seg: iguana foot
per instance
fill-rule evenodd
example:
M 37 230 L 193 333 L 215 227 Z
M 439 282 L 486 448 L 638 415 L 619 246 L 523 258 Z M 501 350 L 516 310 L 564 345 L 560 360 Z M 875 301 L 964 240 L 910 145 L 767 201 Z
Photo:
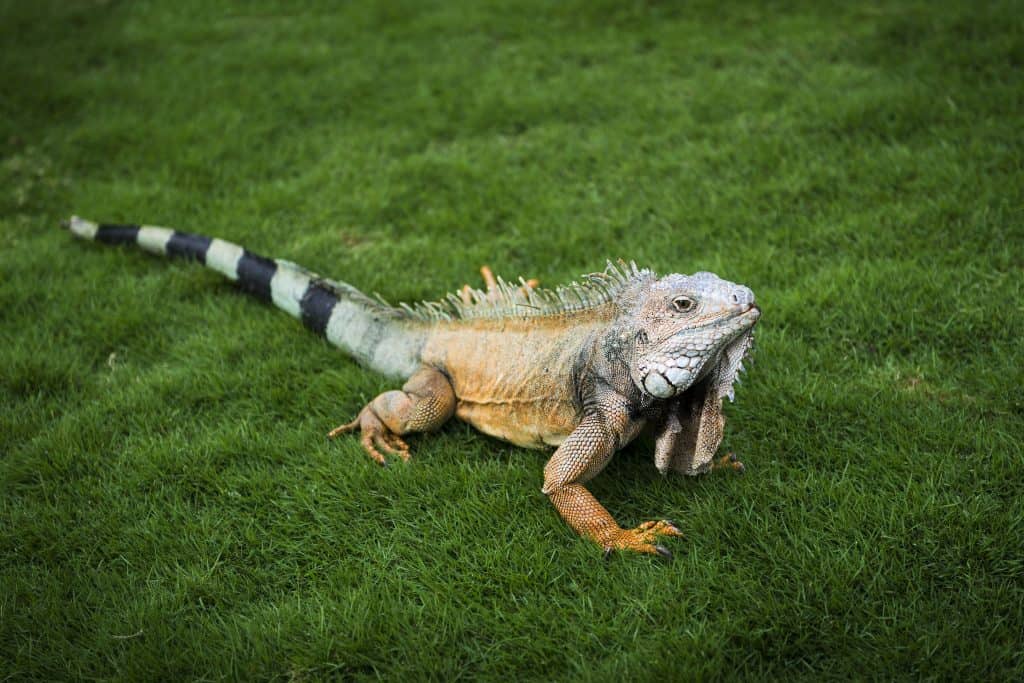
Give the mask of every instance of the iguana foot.
M 745 471 L 745 466 L 738 458 L 734 452 L 729 452 L 729 453 L 713 462 L 711 469 L 712 471 L 724 469 L 731 469 L 742 475 Z
M 360 441 L 367 454 L 382 466 L 386 466 L 387 462 L 384 455 L 380 452 L 379 448 L 390 454 L 399 456 L 403 461 L 408 461 L 410 457 L 409 446 L 402 438 L 387 428 L 367 405 L 352 422 L 340 426 L 328 432 L 328 437 L 333 439 L 341 434 L 350 432 L 359 429 L 361 433 Z
M 633 529 L 620 529 L 608 538 L 602 541 L 605 551 L 606 558 L 615 550 L 624 550 L 659 555 L 667 559 L 672 559 L 672 554 L 666 547 L 655 543 L 659 536 L 668 536 L 683 537 L 682 532 L 672 523 L 666 520 L 648 521 Z
M 421 367 L 412 374 L 400 390 L 387 391 L 377 396 L 361 410 L 356 419 L 329 432 L 328 437 L 332 438 L 357 429 L 361 431 L 361 443 L 368 454 L 383 467 L 387 462 L 381 451 L 398 456 L 406 462 L 410 459 L 409 447 L 400 435 L 437 429 L 453 415 L 455 408 L 455 394 L 447 377 L 435 368 Z
M 496 300 L 500 294 L 497 281 L 491 269 L 487 265 L 483 265 L 480 269 L 481 276 L 484 281 L 487 294 L 489 299 Z M 460 290 L 460 297 L 464 303 L 469 304 L 473 303 L 473 298 L 472 294 L 473 288 L 466 284 Z M 539 283 L 538 279 L 532 278 L 525 281 L 525 286 L 519 288 L 520 293 L 525 297 L 527 296 L 527 289 L 533 289 L 537 287 Z

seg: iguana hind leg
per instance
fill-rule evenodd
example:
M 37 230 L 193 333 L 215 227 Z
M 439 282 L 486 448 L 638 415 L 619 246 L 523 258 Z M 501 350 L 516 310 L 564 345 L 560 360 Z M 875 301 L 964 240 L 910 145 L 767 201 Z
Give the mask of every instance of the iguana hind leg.
M 424 367 L 416 371 L 400 390 L 394 390 L 382 393 L 367 405 L 352 422 L 340 426 L 328 433 L 329 438 L 358 429 L 361 433 L 361 443 L 368 454 L 381 465 L 386 465 L 386 459 L 381 450 L 407 461 L 410 456 L 409 447 L 400 436 L 409 433 L 431 431 L 440 427 L 453 415 L 455 407 L 455 394 L 447 377 L 434 368 Z

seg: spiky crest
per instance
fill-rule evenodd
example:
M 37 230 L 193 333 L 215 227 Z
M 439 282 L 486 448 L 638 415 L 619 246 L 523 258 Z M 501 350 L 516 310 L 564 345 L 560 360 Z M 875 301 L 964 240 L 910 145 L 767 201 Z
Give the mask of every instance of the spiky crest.
M 605 271 L 585 275 L 582 280 L 553 288 L 530 288 L 521 277 L 518 284 L 512 284 L 498 276 L 496 290 L 470 289 L 468 303 L 458 294 L 450 293 L 440 301 L 420 302 L 413 304 L 400 303 L 398 307 L 390 307 L 383 299 L 379 301 L 403 318 L 426 322 L 511 317 L 520 318 L 563 314 L 583 311 L 613 301 L 627 284 L 638 280 L 657 277 L 653 271 L 639 268 L 635 262 L 619 260 L 617 264 L 608 260 Z

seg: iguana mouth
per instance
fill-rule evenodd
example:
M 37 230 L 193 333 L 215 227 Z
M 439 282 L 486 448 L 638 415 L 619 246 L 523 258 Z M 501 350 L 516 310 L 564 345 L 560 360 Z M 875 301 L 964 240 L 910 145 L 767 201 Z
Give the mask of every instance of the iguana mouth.
M 717 319 L 707 324 L 691 328 L 692 330 L 696 330 L 716 327 L 714 326 L 729 325 L 738 321 L 749 322 L 749 326 L 753 326 L 759 319 L 761 314 L 761 309 L 755 304 L 750 304 L 747 308 L 737 314 L 725 319 Z
M 727 396 L 732 400 L 734 395 L 732 387 L 742 366 L 742 362 L 752 342 L 752 329 L 760 316 L 760 309 L 752 304 L 738 315 L 689 330 L 684 342 L 676 348 L 666 352 L 649 366 L 641 368 L 643 389 L 657 398 L 670 398 L 686 390 L 713 371 L 717 377 L 714 388 L 720 396 Z M 729 330 L 731 339 L 724 344 L 714 338 L 693 333 L 702 329 L 723 328 Z

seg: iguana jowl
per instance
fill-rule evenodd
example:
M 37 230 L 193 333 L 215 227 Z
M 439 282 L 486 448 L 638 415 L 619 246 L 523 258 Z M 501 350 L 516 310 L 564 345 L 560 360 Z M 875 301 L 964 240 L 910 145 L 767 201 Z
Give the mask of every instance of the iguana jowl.
M 614 453 L 646 429 L 654 433 L 656 468 L 693 475 L 709 470 L 723 434 L 722 398 L 730 397 L 760 313 L 751 290 L 708 273 L 658 275 L 633 264 L 612 265 L 582 283 L 551 290 L 493 282 L 487 291 L 472 289 L 438 302 L 396 307 L 371 299 L 347 284 L 326 279 L 289 262 L 261 257 L 229 242 L 157 227 L 98 224 L 73 216 L 68 225 L 76 236 L 110 244 L 136 244 L 149 252 L 195 259 L 237 283 L 247 291 L 282 308 L 365 365 L 390 377 L 406 380 L 402 388 L 377 395 L 352 422 L 330 433 L 360 430 L 363 447 L 378 463 L 385 464 L 384 452 L 408 460 L 409 448 L 401 436 L 437 429 L 454 415 L 484 432 L 526 448 L 557 448 L 545 467 L 543 491 L 571 527 L 605 548 L 669 554 L 656 540 L 659 535 L 682 535 L 668 520 L 649 522 L 624 530 L 583 485 L 602 470 Z M 742 467 L 723 458 L 718 464 Z

